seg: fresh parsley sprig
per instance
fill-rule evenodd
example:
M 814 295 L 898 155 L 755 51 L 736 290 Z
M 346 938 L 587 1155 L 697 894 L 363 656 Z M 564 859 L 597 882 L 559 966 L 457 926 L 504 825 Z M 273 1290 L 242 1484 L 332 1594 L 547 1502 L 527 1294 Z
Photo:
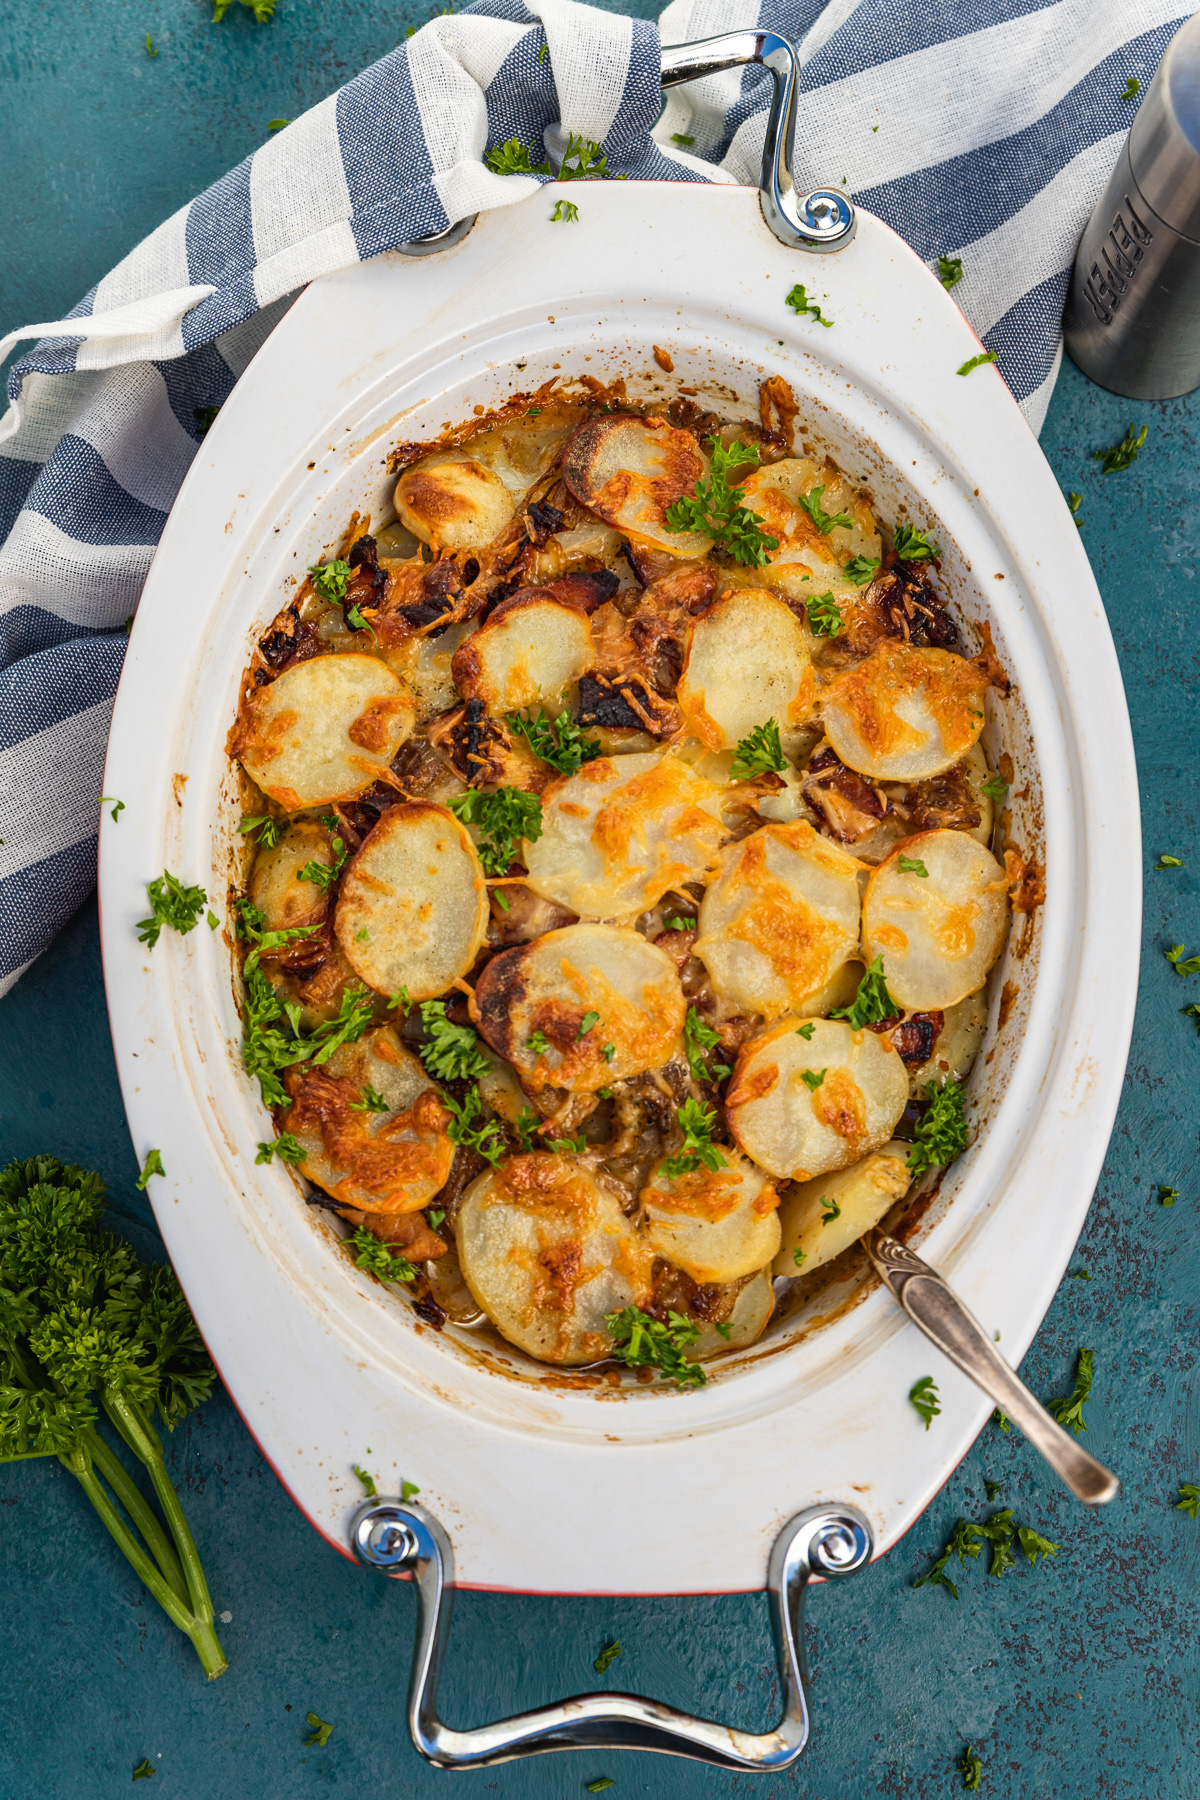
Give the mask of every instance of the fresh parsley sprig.
M 928 871 L 922 859 L 911 858 L 901 853 L 899 857 L 899 868 L 901 872 L 913 874 L 921 878 L 928 878 Z
M 986 782 L 981 784 L 980 792 L 992 801 L 993 805 L 1001 806 L 1009 790 L 1009 785 L 996 773 Z
M 1077 1436 L 1088 1429 L 1081 1410 L 1090 1397 L 1093 1377 L 1093 1353 L 1089 1348 L 1081 1347 L 1078 1352 L 1074 1386 L 1071 1395 L 1046 1402 L 1046 1408 L 1059 1423 Z
M 954 1765 L 957 1772 L 963 1775 L 963 1791 L 979 1791 L 984 1767 L 982 1761 L 973 1751 L 968 1742 L 961 1758 Z
M 894 548 L 897 557 L 907 563 L 936 559 L 941 553 L 941 548 L 930 540 L 926 531 L 903 523 L 895 529 Z
M 1163 853 L 1153 867 L 1154 872 L 1159 872 L 1170 869 L 1184 867 L 1183 860 L 1171 855 Z
M 446 1133 L 452 1143 L 474 1151 L 495 1168 L 507 1157 L 508 1149 L 498 1120 L 489 1114 L 482 1100 L 477 1086 L 472 1086 L 467 1092 L 462 1103 L 455 1101 L 450 1095 L 443 1093 L 441 1099 L 453 1116 Z
M 543 816 L 541 803 L 536 795 L 514 787 L 502 787 L 490 794 L 471 788 L 449 799 L 449 808 L 462 823 L 475 826 L 481 834 L 477 848 L 481 864 L 486 874 L 493 877 L 504 876 L 517 856 L 521 839 L 536 842 L 542 834 Z
M 955 371 L 959 377 L 967 376 L 976 369 L 987 364 L 995 364 L 997 360 L 996 353 L 989 351 L 984 351 L 970 358 Z
M 846 577 L 857 586 L 863 587 L 871 581 L 881 565 L 880 559 L 856 555 L 848 559 L 843 571 Z
M 206 892 L 202 886 L 187 886 L 165 869 L 163 875 L 149 882 L 146 888 L 152 911 L 148 917 L 137 922 L 138 941 L 146 943 L 150 951 L 155 947 L 165 926 L 184 936 L 195 927 L 207 902 Z
M 764 773 L 782 773 L 787 767 L 787 761 L 781 747 L 780 730 L 776 720 L 772 718 L 753 729 L 747 737 L 739 740 L 729 774 L 733 781 L 749 781 Z
M 1148 435 L 1148 426 L 1142 425 L 1140 432 L 1135 431 L 1135 426 L 1131 423 L 1122 439 L 1116 445 L 1092 452 L 1093 459 L 1100 460 L 1103 474 L 1122 471 L 1130 467 L 1136 461 Z
M 1185 956 L 1185 945 L 1179 944 L 1164 951 L 1165 958 L 1174 968 L 1177 975 L 1184 977 L 1200 974 L 1200 953 L 1189 957 Z
M 947 1166 L 968 1144 L 968 1131 L 965 1119 L 965 1088 L 961 1082 L 948 1081 L 940 1088 L 935 1081 L 925 1085 L 921 1092 L 929 1104 L 915 1128 L 913 1145 L 907 1156 L 907 1169 L 915 1180 L 931 1168 Z
M 353 571 L 349 562 L 342 559 L 336 559 L 328 563 L 312 566 L 307 570 L 310 583 L 316 593 L 331 604 L 340 604 L 344 601 Z
M 714 436 L 707 441 L 710 454 L 710 475 L 697 481 L 691 496 L 683 496 L 666 508 L 665 523 L 671 532 L 698 532 L 708 536 L 739 565 L 749 567 L 765 566 L 769 560 L 768 552 L 777 549 L 779 540 L 764 531 L 760 516 L 744 505 L 744 488 L 730 480 L 730 470 L 758 466 L 758 450 L 736 441 L 727 448 Z
M 831 591 L 809 597 L 804 601 L 809 627 L 814 635 L 823 635 L 833 638 L 841 634 L 844 627 L 844 619 Z
M 915 1382 L 909 1392 L 908 1399 L 924 1422 L 926 1432 L 930 1428 L 933 1418 L 942 1412 L 935 1382 L 931 1376 L 925 1376 Z
M 682 1174 L 695 1171 L 702 1166 L 710 1171 L 715 1171 L 726 1165 L 727 1159 L 712 1142 L 712 1134 L 717 1118 L 715 1109 L 705 1107 L 693 1097 L 689 1097 L 675 1114 L 684 1138 L 683 1149 L 679 1155 L 665 1159 L 664 1167 L 668 1176 L 673 1179 Z
M 566 709 L 552 722 L 543 707 L 535 715 L 527 716 L 520 713 L 508 713 L 507 720 L 511 732 L 525 739 L 535 756 L 568 777 L 576 774 L 583 763 L 594 760 L 602 754 L 602 746 L 599 740 L 585 738 Z
M 1200 1514 L 1200 1485 L 1193 1483 L 1178 1484 L 1179 1499 L 1175 1504 L 1175 1509 L 1186 1512 L 1191 1519 L 1195 1520 Z
M 948 292 L 963 279 L 963 266 L 961 257 L 953 257 L 941 254 L 938 259 L 938 280 Z
M 338 878 L 348 858 L 349 851 L 342 837 L 336 834 L 331 837 L 331 849 L 334 859 L 333 863 L 328 865 L 311 858 L 297 873 L 297 880 L 315 885 L 322 892 L 327 894 Z
M 297 1166 L 305 1162 L 308 1153 L 303 1145 L 292 1133 L 280 1132 L 272 1142 L 260 1142 L 257 1147 L 256 1164 L 269 1164 L 277 1155 L 281 1162 Z
M 380 1280 L 397 1283 L 410 1282 L 416 1278 L 418 1271 L 409 1261 L 373 1234 L 359 1227 L 348 1241 L 353 1251 L 356 1266 Z
M 430 1074 L 441 1080 L 474 1080 L 488 1071 L 491 1064 L 475 1031 L 469 1026 L 455 1024 L 446 1017 L 445 1002 L 427 1001 L 420 1004 L 420 1013 L 428 1035 L 426 1042 L 419 1046 L 419 1055 Z
M 628 1306 L 621 1311 L 606 1315 L 605 1324 L 613 1341 L 613 1354 L 630 1367 L 654 1367 L 681 1388 L 700 1387 L 706 1384 L 706 1375 L 700 1363 L 688 1361 L 683 1352 L 699 1338 L 698 1328 L 693 1321 L 672 1310 L 665 1324 L 633 1306 Z
M 884 977 L 882 956 L 878 956 L 867 966 L 859 983 L 855 999 L 849 1007 L 832 1010 L 829 1016 L 833 1019 L 843 1019 L 856 1031 L 898 1016 L 902 1010 L 890 994 Z
M 487 152 L 484 159 L 489 168 L 500 175 L 521 174 L 540 174 L 551 175 L 555 172 L 548 160 L 533 166 L 528 149 L 514 136 L 501 145 Z
M 694 1079 L 698 1081 L 719 1081 L 732 1072 L 731 1066 L 720 1062 L 714 1063 L 710 1068 L 706 1061 L 706 1053 L 720 1046 L 721 1040 L 717 1031 L 706 1022 L 694 1007 L 688 1006 L 684 1028 L 684 1046 L 690 1070 Z
M 835 527 L 852 528 L 854 521 L 847 513 L 828 514 L 823 510 L 822 502 L 827 483 L 815 487 L 799 498 L 799 505 L 810 517 L 821 535 L 829 535 Z
M 258 815 L 242 819 L 238 829 L 241 835 L 255 835 L 260 846 L 266 849 L 274 848 L 279 842 L 283 828 L 280 823 L 268 815 Z

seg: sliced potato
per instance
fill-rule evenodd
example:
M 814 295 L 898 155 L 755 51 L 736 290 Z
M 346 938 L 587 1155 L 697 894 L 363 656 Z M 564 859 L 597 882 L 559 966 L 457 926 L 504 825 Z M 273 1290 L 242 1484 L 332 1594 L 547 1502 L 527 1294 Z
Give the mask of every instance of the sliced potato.
M 650 1297 L 652 1254 L 622 1211 L 623 1191 L 569 1157 L 541 1151 L 509 1158 L 499 1169 L 486 1171 L 468 1188 L 456 1220 L 456 1239 L 463 1275 L 476 1301 L 503 1336 L 537 1359 L 557 1364 L 582 1364 L 604 1357 L 612 1348 L 604 1316 L 630 1305 L 644 1306 Z
M 489 910 L 484 876 L 468 832 L 445 807 L 418 801 L 389 808 L 366 838 L 343 876 L 334 930 L 348 960 L 361 978 L 380 993 L 392 994 L 404 986 L 413 1002 L 436 997 L 470 969 L 483 942 Z
M 815 675 L 811 665 L 808 636 L 788 604 L 762 588 L 745 588 L 728 593 L 691 626 L 685 662 L 676 696 L 688 727 L 710 751 L 732 747 L 769 719 L 782 726 L 798 725 L 810 711 L 815 691 Z
M 727 1319 L 720 1321 L 723 1329 L 718 1331 L 715 1323 L 695 1321 L 699 1326 L 699 1336 L 687 1353 L 689 1360 L 703 1361 L 727 1351 L 746 1347 L 759 1340 L 775 1309 L 775 1295 L 770 1268 L 764 1268 L 743 1283 L 735 1298 Z
M 964 1080 L 976 1061 L 987 1024 L 987 999 L 985 990 L 981 989 L 952 1006 L 934 1013 L 934 1018 L 942 1017 L 942 1029 L 936 1033 L 930 1055 L 919 1063 L 908 1057 L 910 1089 L 914 1094 L 931 1081 L 941 1083 Z M 895 1042 L 895 1030 L 889 1034 Z
M 319 924 L 327 911 L 327 897 L 320 883 L 299 880 L 300 871 L 313 861 L 326 869 L 334 864 L 329 833 L 316 820 L 296 820 L 286 828 L 275 846 L 258 851 L 248 888 L 249 901 L 265 915 L 264 931 L 273 932 Z
M 419 647 L 411 684 L 418 711 L 418 719 L 423 722 L 456 706 L 459 696 L 453 680 L 453 656 L 476 629 L 476 620 L 470 619 L 444 629 L 438 635 L 426 636 L 417 640 Z
M 854 856 L 822 836 L 804 820 L 767 826 L 722 851 L 720 875 L 707 890 L 699 911 L 700 936 L 693 950 L 706 966 L 718 996 L 745 1012 L 771 1018 L 788 1011 L 802 1010 L 859 948 L 859 863 Z
M 437 452 L 410 465 L 398 479 L 393 500 L 401 523 L 423 543 L 454 552 L 481 549 L 492 543 L 514 515 L 515 500 L 499 474 L 463 450 Z
M 657 1167 L 640 1196 L 646 1223 L 645 1236 L 655 1252 L 680 1268 L 698 1284 L 730 1282 L 767 1266 L 779 1247 L 778 1195 L 761 1171 L 731 1148 L 722 1147 L 723 1166 L 715 1172 L 702 1168 L 671 1177 L 664 1162 Z
M 1005 870 L 985 848 L 966 832 L 939 829 L 909 837 L 870 875 L 863 904 L 863 941 L 868 960 L 881 955 L 887 985 L 897 1003 L 906 1009 L 923 1011 L 948 1007 L 980 988 L 1003 946 L 1008 916 L 1008 883 Z M 900 856 L 923 864 L 926 876 L 900 870 Z
M 686 1005 L 673 959 L 632 929 L 588 922 L 559 929 L 492 957 L 479 978 L 475 995 L 482 1033 L 495 1050 L 514 1065 L 530 1093 L 552 1084 L 585 1095 L 666 1064 L 681 1048 Z
M 293 666 L 268 685 L 255 690 L 244 702 L 231 735 L 229 749 L 263 791 L 289 812 L 355 797 L 375 781 L 411 733 L 415 719 L 415 701 L 396 675 L 374 656 L 349 653 L 315 657 Z
M 667 508 L 683 496 L 691 494 L 698 479 L 708 474 L 708 463 L 692 434 L 658 420 L 619 415 L 586 423 L 573 433 L 563 452 L 562 473 L 565 484 L 579 502 L 606 523 L 620 528 L 625 534 L 683 558 L 703 558 L 711 548 L 711 540 L 704 532 L 672 532 L 666 525 Z
M 596 759 L 550 789 L 544 799 L 542 836 L 534 843 L 525 840 L 522 856 L 528 870 L 527 885 L 536 893 L 585 918 L 631 921 L 657 902 L 667 890 L 694 879 L 707 880 L 717 869 L 717 849 L 725 833 L 721 815 L 722 789 L 697 775 L 670 752 Z
M 797 1186 L 784 1200 L 779 1217 L 783 1239 L 772 1270 L 776 1277 L 806 1275 L 838 1255 L 879 1222 L 911 1185 L 906 1158 L 912 1146 L 896 1139 L 850 1167 L 829 1173 Z
M 726 1099 L 727 1124 L 741 1149 L 770 1174 L 803 1182 L 818 1174 L 848 1166 L 888 1140 L 908 1101 L 909 1085 L 904 1063 L 886 1039 L 866 1030 L 855 1033 L 847 1023 L 824 1020 L 809 1021 L 810 1037 L 800 1037 L 798 1020 L 791 1015 L 742 1047 Z
M 922 780 L 943 773 L 964 757 L 984 727 L 987 678 L 978 665 L 946 650 L 919 648 L 898 640 L 886 640 L 866 659 L 835 678 L 823 694 L 823 714 L 827 737 L 845 766 L 878 780 Z
M 464 699 L 480 699 L 492 714 L 545 704 L 554 714 L 560 710 L 567 691 L 592 664 L 594 656 L 591 628 L 583 610 L 544 595 L 499 607 L 453 656 L 453 679 Z
M 856 602 L 861 591 L 845 574 L 845 563 L 853 555 L 878 560 L 882 554 L 879 533 L 866 500 L 830 463 L 821 465 L 806 457 L 785 459 L 753 471 L 744 482 L 744 504 L 760 516 L 765 531 L 778 540 L 778 548 L 769 552 L 767 565 L 750 573 L 748 583 L 772 588 L 793 602 L 827 594 L 838 607 Z M 814 507 L 829 518 L 846 515 L 852 523 L 822 532 L 812 514 L 800 504 L 803 497 L 811 495 Z
M 445 1133 L 452 1119 L 417 1058 L 402 1044 L 393 1027 L 383 1026 L 355 1043 L 339 1046 L 325 1066 L 299 1065 L 286 1075 L 292 1101 L 281 1127 L 297 1138 L 308 1153 L 299 1171 L 348 1207 L 370 1214 L 406 1214 L 426 1206 L 448 1179 L 456 1148 Z M 368 1086 L 389 1105 L 386 1113 L 363 1106 Z

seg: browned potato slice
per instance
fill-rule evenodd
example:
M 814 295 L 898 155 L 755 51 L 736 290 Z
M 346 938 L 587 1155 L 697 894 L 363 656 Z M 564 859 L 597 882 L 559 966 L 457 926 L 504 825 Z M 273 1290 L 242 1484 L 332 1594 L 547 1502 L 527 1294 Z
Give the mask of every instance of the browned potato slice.
M 478 1304 L 503 1336 L 536 1359 L 558 1364 L 580 1364 L 597 1360 L 612 1350 L 604 1315 L 632 1305 L 645 1306 L 650 1296 L 652 1255 L 622 1211 L 623 1191 L 569 1156 L 537 1152 L 509 1158 L 499 1169 L 486 1171 L 468 1189 L 454 1226 L 463 1275 Z
M 976 664 L 942 649 L 916 647 L 898 640 L 887 640 L 862 662 L 840 674 L 823 693 L 823 714 L 826 733 L 833 750 L 846 766 L 877 780 L 922 780 L 942 773 L 964 758 L 984 729 L 987 677 Z
M 372 1214 L 407 1214 L 427 1205 L 448 1179 L 456 1148 L 445 1134 L 451 1118 L 418 1060 L 400 1041 L 393 1028 L 384 1026 L 353 1044 L 340 1045 L 324 1066 L 300 1065 L 286 1074 L 292 1101 L 281 1128 L 297 1137 L 308 1153 L 299 1171 L 348 1207 Z M 368 1086 L 388 1104 L 387 1112 L 371 1110 L 362 1105 Z
M 683 496 L 692 494 L 696 481 L 707 474 L 708 463 L 691 433 L 670 426 L 660 420 L 620 415 L 591 421 L 574 432 L 563 451 L 562 477 L 574 497 L 602 520 L 637 540 L 645 541 L 680 558 L 704 558 L 711 548 L 711 539 L 702 532 L 670 532 L 664 520 L 668 507 Z
M 671 1177 L 664 1162 L 654 1172 L 641 1197 L 646 1223 L 646 1237 L 654 1251 L 681 1269 L 699 1284 L 730 1282 L 767 1266 L 779 1247 L 780 1231 L 776 1210 L 780 1198 L 760 1170 L 733 1149 L 722 1146 L 723 1167 L 713 1172 L 702 1168 Z
M 742 1048 L 726 1098 L 726 1119 L 732 1134 L 745 1153 L 772 1175 L 804 1181 L 824 1172 L 849 1166 L 888 1140 L 909 1099 L 908 1076 L 900 1056 L 886 1039 L 868 1030 L 856 1032 L 843 1022 L 815 1019 L 803 1028 L 812 1034 L 803 1039 L 795 1016 L 781 1020 Z
M 1003 945 L 1008 916 L 1008 881 L 1005 870 L 987 850 L 965 831 L 943 830 L 921 833 L 907 839 L 871 875 L 864 898 L 863 935 L 867 958 L 882 957 L 886 983 L 898 1005 L 910 1010 L 945 1009 L 982 986 Z M 900 869 L 900 856 L 923 865 L 926 875 Z
M 765 1268 L 743 1283 L 735 1298 L 732 1310 L 721 1331 L 712 1323 L 700 1323 L 699 1336 L 687 1353 L 689 1360 L 703 1361 L 727 1351 L 749 1346 L 761 1336 L 775 1309 L 775 1296 L 770 1268 Z
M 829 463 L 820 465 L 810 458 L 789 458 L 763 466 L 748 475 L 743 483 L 744 504 L 762 518 L 765 531 L 778 540 L 778 549 L 769 553 L 771 573 L 781 573 L 793 564 L 798 575 L 810 572 L 813 592 L 847 585 L 852 595 L 859 591 L 846 582 L 841 570 L 847 558 L 857 555 L 878 559 L 882 552 L 879 534 L 869 506 L 852 484 Z M 828 518 L 844 516 L 852 520 L 850 527 L 838 525 L 823 533 L 812 515 L 800 502 L 811 495 L 815 507 Z
M 770 1018 L 792 1010 L 808 1010 L 807 1002 L 824 988 L 859 947 L 859 863 L 852 855 L 822 836 L 804 820 L 767 826 L 722 851 L 720 876 L 707 890 L 699 911 L 700 936 L 693 949 L 708 970 L 717 994 L 744 1012 Z
M 416 710 L 411 695 L 392 671 L 375 657 L 351 653 L 314 657 L 287 670 L 273 682 L 254 691 L 243 704 L 230 737 L 229 753 L 239 759 L 257 785 L 283 808 L 292 811 L 356 797 L 377 779 L 412 731 Z
M 316 820 L 298 820 L 289 825 L 275 846 L 258 851 L 248 889 L 249 900 L 264 914 L 266 931 L 272 932 L 319 924 L 325 915 L 327 905 L 325 892 L 319 884 L 298 879 L 300 871 L 312 861 L 325 868 L 333 864 L 329 833 Z
M 687 725 L 710 751 L 731 748 L 770 718 L 783 727 L 799 724 L 810 710 L 815 692 L 815 675 L 810 662 L 808 634 L 788 605 L 764 588 L 745 588 L 728 593 L 696 621 L 690 631 L 685 664 L 676 695 Z
M 400 522 L 422 542 L 452 551 L 478 550 L 492 543 L 513 516 L 516 502 L 500 475 L 464 450 L 437 452 L 411 465 L 399 477 L 393 499 Z
M 536 893 L 583 917 L 629 922 L 658 901 L 667 890 L 694 879 L 708 880 L 717 869 L 717 851 L 723 837 L 720 787 L 695 775 L 686 764 L 669 753 L 599 758 L 584 765 L 576 775 L 555 784 L 545 796 L 542 834 L 536 843 L 524 842 L 523 857 L 528 870 L 527 885 Z
M 777 1276 L 807 1275 L 842 1252 L 880 1221 L 911 1184 L 906 1161 L 911 1145 L 895 1140 L 850 1167 L 831 1172 L 799 1185 L 789 1194 L 778 1212 L 783 1238 L 772 1272 Z
M 391 995 L 404 987 L 414 1002 L 438 996 L 470 969 L 483 942 L 488 914 L 487 890 L 483 873 L 468 833 L 449 811 L 430 802 L 412 802 L 386 810 L 344 873 L 335 920 L 335 934 L 356 973 L 378 992 Z
M 932 1080 L 941 1083 L 964 1080 L 976 1061 L 987 1025 L 987 995 L 983 988 L 943 1010 L 943 1025 L 936 1037 L 932 1053 L 924 1063 L 909 1066 L 910 1090 L 915 1094 Z
M 500 607 L 455 653 L 452 666 L 453 678 L 464 699 L 480 699 L 493 715 L 541 704 L 558 713 L 566 692 L 591 665 L 594 656 L 591 629 L 584 611 L 546 596 Z
M 599 924 L 578 924 L 549 932 L 531 943 L 499 953 L 484 968 L 475 990 L 481 1031 L 493 1048 L 513 1064 L 531 1093 L 549 1084 L 584 1095 L 665 1064 L 680 1049 L 686 1006 L 674 961 L 634 930 Z

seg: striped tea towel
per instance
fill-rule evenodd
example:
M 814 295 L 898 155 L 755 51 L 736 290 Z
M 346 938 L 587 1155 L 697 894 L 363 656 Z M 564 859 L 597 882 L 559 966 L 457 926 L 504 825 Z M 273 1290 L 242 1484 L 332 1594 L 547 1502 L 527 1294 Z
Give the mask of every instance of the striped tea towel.
M 660 119 L 659 29 L 567 0 L 479 0 L 461 14 L 440 17 L 274 138 L 153 233 L 83 299 L 68 320 L 28 327 L 0 343 L 41 339 L 9 374 L 10 410 L 0 424 L 0 948 L 0 995 L 47 946 L 92 887 L 104 743 L 131 617 L 166 518 L 201 436 L 206 410 L 220 405 L 295 291 L 309 280 L 441 229 L 472 212 L 518 201 L 544 177 L 492 173 L 484 154 L 515 135 L 537 161 L 561 158 L 570 132 L 603 144 L 611 172 L 637 178 L 757 182 L 771 77 L 743 68 L 674 90 Z M 1123 97 L 1132 76 L 1144 90 L 1187 10 L 1176 0 L 672 0 L 661 20 L 662 41 L 675 44 L 757 24 L 797 44 L 803 73 L 794 165 L 801 185 L 839 185 L 905 237 L 927 261 L 959 256 L 964 274 L 954 293 L 1037 430 L 1043 418 L 1061 355 L 1060 320 L 1074 245 L 1128 130 L 1137 102 Z

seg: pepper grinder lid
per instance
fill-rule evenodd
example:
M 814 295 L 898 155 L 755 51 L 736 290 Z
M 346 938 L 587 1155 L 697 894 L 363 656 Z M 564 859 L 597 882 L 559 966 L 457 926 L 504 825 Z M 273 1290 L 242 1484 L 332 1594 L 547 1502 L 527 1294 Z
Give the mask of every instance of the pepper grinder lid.
M 1129 155 L 1133 175 L 1145 203 L 1175 232 L 1200 244 L 1200 14 L 1195 15 L 1174 37 L 1151 83 L 1129 133 Z

